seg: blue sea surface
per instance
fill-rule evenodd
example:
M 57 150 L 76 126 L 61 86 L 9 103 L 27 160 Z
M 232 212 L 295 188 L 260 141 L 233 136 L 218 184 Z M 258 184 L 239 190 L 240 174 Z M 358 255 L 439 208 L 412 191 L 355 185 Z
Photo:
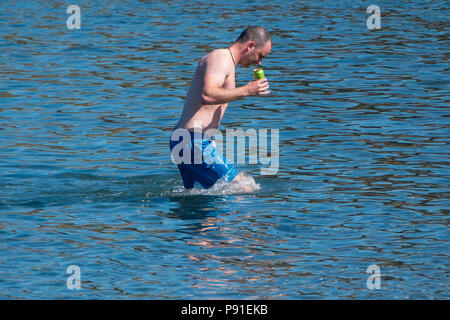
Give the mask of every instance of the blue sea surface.
M 81 11 L 81 29 L 69 30 L 66 25 L 68 1 L 3 1 L 0 8 L 0 299 L 449 299 L 449 200 L 450 168 L 449 1 L 442 1 L 270 1 L 77 1 Z M 261 175 L 264 164 L 242 164 L 237 167 L 253 177 L 260 188 L 248 194 L 217 189 L 185 191 L 176 165 L 170 161 L 169 136 L 181 113 L 185 97 L 198 60 L 212 50 L 230 46 L 246 26 L 257 24 L 269 29 L 273 42 L 272 53 L 262 62 L 272 94 L 231 102 L 221 124 L 221 129 L 279 130 L 279 169 L 274 175 Z M 381 8 L 381 30 L 368 30 L 366 8 L 374 3 Z M 69 289 L 67 267 L 77 265 L 81 273 L 81 289 Z M 377 265 L 381 271 L 379 289 L 369 289 L 367 267 Z M 237 87 L 252 81 L 251 68 L 237 68 Z

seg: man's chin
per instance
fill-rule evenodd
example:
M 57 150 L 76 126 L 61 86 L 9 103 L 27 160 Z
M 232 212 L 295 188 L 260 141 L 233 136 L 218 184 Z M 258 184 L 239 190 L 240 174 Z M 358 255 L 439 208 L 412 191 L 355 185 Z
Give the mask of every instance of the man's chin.
M 254 65 L 255 66 L 259 66 L 255 63 L 252 63 L 245 62 L 241 63 L 242 66 L 246 68 L 248 68 Z

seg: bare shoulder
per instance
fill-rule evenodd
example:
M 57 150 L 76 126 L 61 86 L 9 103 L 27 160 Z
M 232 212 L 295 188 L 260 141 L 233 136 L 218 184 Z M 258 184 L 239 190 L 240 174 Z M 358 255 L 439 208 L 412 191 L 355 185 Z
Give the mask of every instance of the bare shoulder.
M 197 70 L 197 74 L 201 77 L 208 75 L 212 75 L 223 80 L 231 74 L 234 68 L 234 65 L 230 57 L 227 49 L 217 49 L 202 57 L 201 61 L 199 62 Z
M 209 64 L 220 65 L 225 68 L 227 69 L 232 67 L 233 65 L 230 55 L 230 54 L 227 49 L 216 49 L 211 52 L 205 56 L 204 56 L 202 60 L 207 63 Z
M 229 54 L 227 49 L 221 48 L 222 49 L 217 49 L 212 51 L 212 52 L 207 55 L 210 55 L 212 57 L 222 57 Z

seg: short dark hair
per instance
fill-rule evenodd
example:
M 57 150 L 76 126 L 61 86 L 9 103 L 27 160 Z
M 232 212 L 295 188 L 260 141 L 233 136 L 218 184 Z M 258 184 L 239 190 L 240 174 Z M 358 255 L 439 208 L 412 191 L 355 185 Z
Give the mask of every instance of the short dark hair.
M 242 32 L 236 41 L 237 42 L 245 42 L 250 40 L 255 41 L 256 47 L 258 48 L 262 47 L 270 40 L 271 40 L 270 36 L 267 30 L 266 31 L 263 27 L 257 26 L 249 26 Z

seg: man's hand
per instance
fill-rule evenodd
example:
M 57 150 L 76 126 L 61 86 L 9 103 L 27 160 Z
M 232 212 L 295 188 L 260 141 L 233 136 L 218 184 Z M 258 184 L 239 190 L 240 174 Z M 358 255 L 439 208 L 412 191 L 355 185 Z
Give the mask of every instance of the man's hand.
M 264 79 L 257 80 L 255 81 L 249 82 L 246 86 L 248 93 L 249 96 L 252 96 L 265 95 L 271 92 L 267 90 L 269 87 L 268 81 L 265 77 Z

